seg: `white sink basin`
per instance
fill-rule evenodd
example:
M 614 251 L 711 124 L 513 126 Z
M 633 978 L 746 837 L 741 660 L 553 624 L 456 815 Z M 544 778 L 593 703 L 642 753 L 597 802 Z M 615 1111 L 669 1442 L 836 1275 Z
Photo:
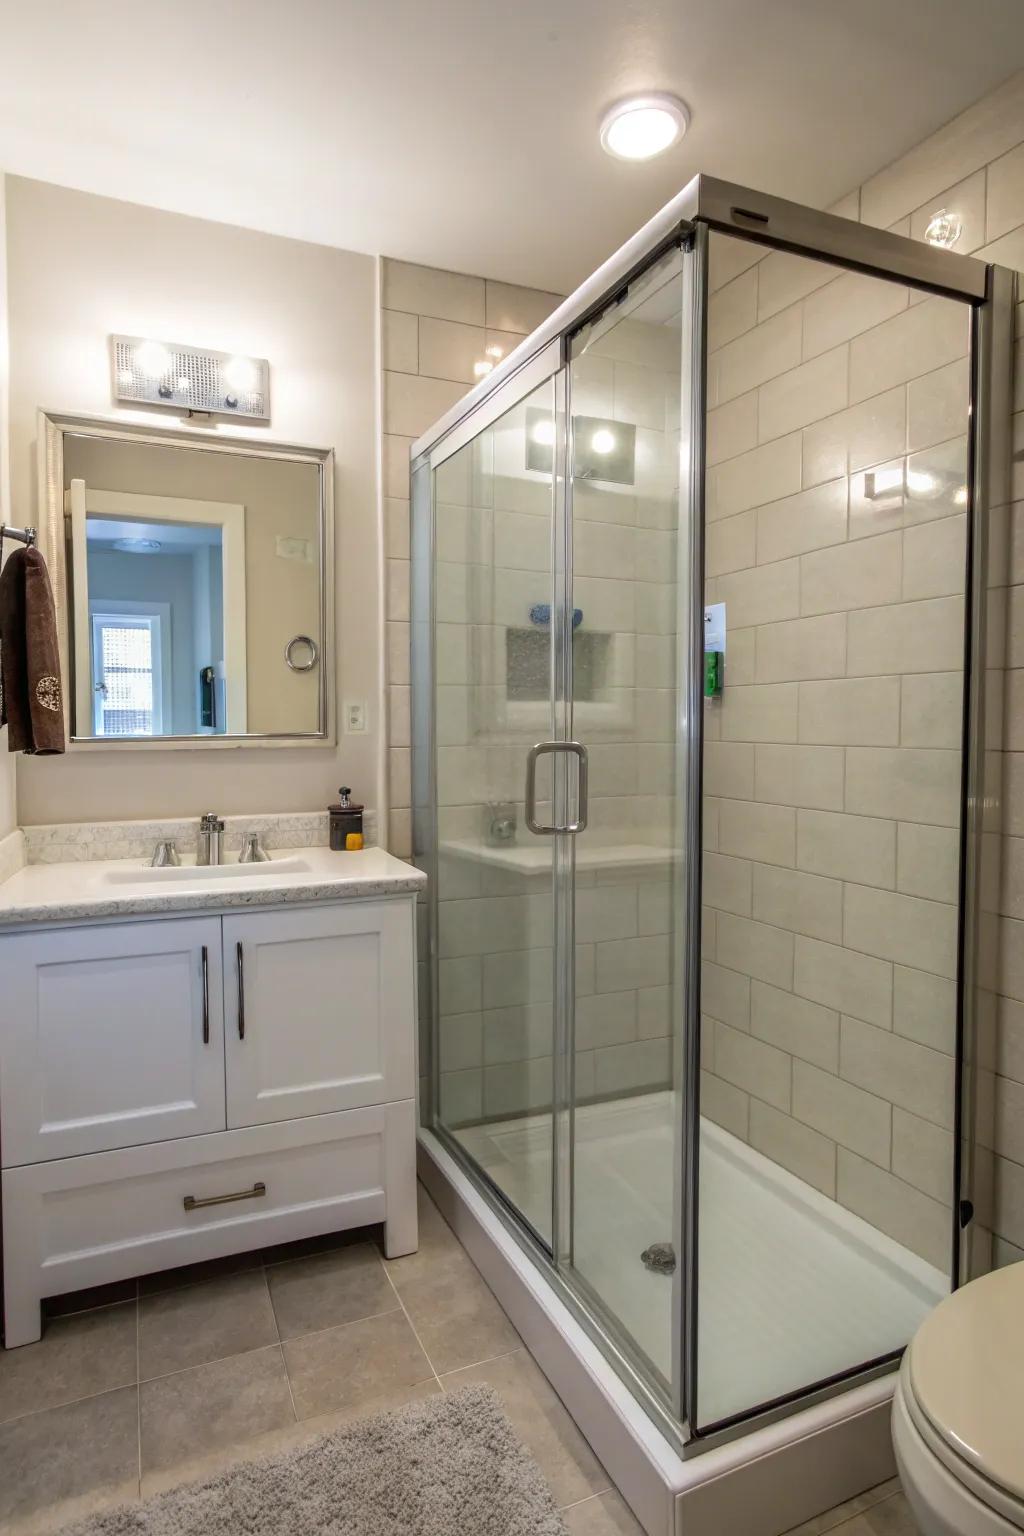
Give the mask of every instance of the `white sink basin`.
M 266 862 L 244 863 L 235 862 L 209 866 L 184 863 L 178 866 L 123 866 L 105 871 L 102 878 L 108 884 L 125 884 L 210 881 L 221 880 L 248 880 L 271 876 L 275 878 L 281 874 L 308 872 L 312 867 L 309 861 L 300 855 L 276 857 L 272 854 Z

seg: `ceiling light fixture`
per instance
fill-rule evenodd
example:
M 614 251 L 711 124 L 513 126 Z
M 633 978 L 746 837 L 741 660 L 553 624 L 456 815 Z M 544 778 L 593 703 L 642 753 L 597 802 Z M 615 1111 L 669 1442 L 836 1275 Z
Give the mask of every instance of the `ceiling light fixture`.
M 597 428 L 591 438 L 591 448 L 593 452 L 602 456 L 612 453 L 616 446 L 616 437 L 608 428 Z
M 620 100 L 607 111 L 600 125 L 600 142 L 605 151 L 615 158 L 632 161 L 647 160 L 669 149 L 683 137 L 689 124 L 689 110 L 679 98 L 665 93 L 652 93 Z

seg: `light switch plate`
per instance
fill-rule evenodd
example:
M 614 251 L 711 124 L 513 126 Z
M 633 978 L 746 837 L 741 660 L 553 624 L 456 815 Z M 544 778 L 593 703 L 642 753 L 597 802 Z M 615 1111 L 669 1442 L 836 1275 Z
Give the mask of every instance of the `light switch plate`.
M 343 711 L 344 730 L 346 734 L 365 733 L 367 728 L 366 720 L 367 710 L 365 701 L 354 701 L 350 700 L 344 702 Z

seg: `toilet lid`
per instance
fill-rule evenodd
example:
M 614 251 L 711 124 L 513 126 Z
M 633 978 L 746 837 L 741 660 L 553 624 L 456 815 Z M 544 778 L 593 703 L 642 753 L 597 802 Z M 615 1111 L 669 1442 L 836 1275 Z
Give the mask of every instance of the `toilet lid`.
M 991 1273 L 970 1283 L 946 1298 L 918 1330 L 909 1349 L 909 1378 L 914 1400 L 942 1441 L 989 1482 L 1024 1502 L 1024 1262 Z

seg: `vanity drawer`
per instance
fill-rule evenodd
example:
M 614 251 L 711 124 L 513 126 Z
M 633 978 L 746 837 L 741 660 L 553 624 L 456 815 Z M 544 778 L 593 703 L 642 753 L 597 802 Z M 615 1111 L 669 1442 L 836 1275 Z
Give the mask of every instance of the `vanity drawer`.
M 18 1315 L 21 1294 L 55 1295 L 97 1284 L 304 1237 L 383 1220 L 396 1199 L 414 1202 L 415 1117 L 413 1100 L 350 1112 L 6 1170 L 3 1175 L 3 1216 L 7 1318 Z
M 0 937 L 0 1144 L 4 1168 L 219 1130 L 225 1126 L 221 926 L 219 918 L 200 917 L 73 928 Z

